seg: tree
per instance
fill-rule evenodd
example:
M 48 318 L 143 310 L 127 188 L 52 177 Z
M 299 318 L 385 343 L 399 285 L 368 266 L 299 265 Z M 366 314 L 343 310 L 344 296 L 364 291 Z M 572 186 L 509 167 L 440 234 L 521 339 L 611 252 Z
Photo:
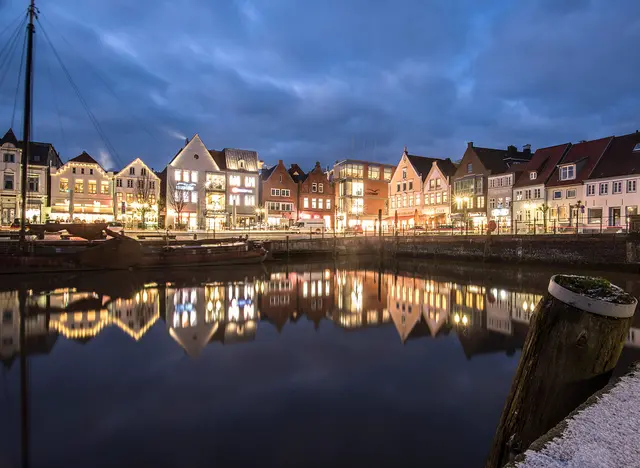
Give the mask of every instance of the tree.
M 138 177 L 135 188 L 135 195 L 136 199 L 133 205 L 135 211 L 139 216 L 143 226 L 143 228 L 146 227 L 146 222 L 147 214 L 157 210 L 156 187 L 156 180 L 148 174 Z
M 181 215 L 189 201 L 190 192 L 185 190 L 179 190 L 174 182 L 170 182 L 169 185 L 166 198 L 167 200 L 167 206 L 175 212 L 175 225 L 178 229 L 181 225 Z
M 543 218 L 544 233 L 547 233 L 548 229 L 548 215 L 549 207 L 546 203 L 542 203 L 537 209 L 538 211 L 542 212 Z

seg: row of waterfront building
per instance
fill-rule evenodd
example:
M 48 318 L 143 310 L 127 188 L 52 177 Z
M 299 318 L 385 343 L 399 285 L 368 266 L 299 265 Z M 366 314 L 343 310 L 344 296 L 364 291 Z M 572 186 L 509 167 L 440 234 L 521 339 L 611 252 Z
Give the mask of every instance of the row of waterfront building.
M 287 226 L 304 219 L 321 219 L 328 229 L 342 229 L 359 225 L 366 229 L 377 229 L 380 214 L 383 228 L 422 226 L 447 229 L 457 226 L 480 230 L 490 227 L 498 230 L 574 229 L 623 229 L 630 215 L 637 215 L 640 198 L 637 189 L 640 170 L 640 131 L 626 135 L 541 148 L 532 153 L 531 147 L 499 149 L 477 147 L 471 141 L 459 161 L 408 154 L 406 146 L 396 165 L 349 159 L 338 161 L 331 167 L 324 168 L 318 163 L 306 172 L 297 163 L 286 166 L 282 160 L 270 167 L 259 160 L 257 152 L 238 149 L 208 150 L 198 135 L 187 141 L 162 171 L 156 172 L 138 158 L 119 171 L 108 171 L 86 152 L 63 163 L 52 144 L 32 142 L 28 172 L 27 218 L 33 222 L 51 220 L 92 222 L 117 220 L 138 227 L 174 227 L 180 225 L 189 229 L 215 229 L 262 224 Z M 20 214 L 21 143 L 10 129 L 0 141 L 2 157 L 0 169 L 2 224 L 11 224 Z

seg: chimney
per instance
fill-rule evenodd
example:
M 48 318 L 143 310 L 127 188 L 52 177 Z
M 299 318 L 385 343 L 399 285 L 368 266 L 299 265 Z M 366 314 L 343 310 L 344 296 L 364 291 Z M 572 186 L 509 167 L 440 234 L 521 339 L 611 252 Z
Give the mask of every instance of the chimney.
M 531 146 L 530 144 L 526 144 L 524 145 L 523 146 L 523 153 L 527 154 L 525 155 L 530 155 L 531 153 Z
M 467 143 L 467 148 L 473 148 L 473 142 L 472 141 L 470 142 Z
M 284 165 L 283 160 L 279 159 L 281 160 L 278 160 L 278 165 Z
M 188 145 L 189 141 L 189 139 L 187 138 L 185 138 L 185 146 Z
M 317 168 L 318 168 L 322 167 L 320 166 L 320 162 L 318 160 L 315 164 L 316 169 Z
M 513 145 L 509 145 L 507 148 L 507 154 L 509 157 L 513 157 L 516 156 L 517 152 L 517 147 L 516 147 Z

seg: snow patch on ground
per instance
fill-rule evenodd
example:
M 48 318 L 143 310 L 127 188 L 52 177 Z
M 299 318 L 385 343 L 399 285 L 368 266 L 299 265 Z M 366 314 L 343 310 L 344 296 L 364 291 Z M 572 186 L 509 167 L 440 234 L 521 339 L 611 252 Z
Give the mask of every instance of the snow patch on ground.
M 522 468 L 550 468 L 561 467 L 565 468 L 640 467 L 640 372 L 635 372 L 624 377 L 608 392 L 599 397 L 596 403 L 588 406 L 567 421 L 567 426 L 560 436 L 550 441 L 539 451 L 528 450 L 523 461 L 515 466 Z

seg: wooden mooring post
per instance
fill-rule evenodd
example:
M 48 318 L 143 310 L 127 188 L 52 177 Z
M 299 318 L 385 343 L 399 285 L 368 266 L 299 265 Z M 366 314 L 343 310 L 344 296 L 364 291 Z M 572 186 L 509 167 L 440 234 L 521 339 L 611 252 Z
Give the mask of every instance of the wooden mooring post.
M 637 303 L 635 298 L 603 279 L 565 275 L 556 275 L 551 278 L 547 294 L 536 307 L 525 342 L 519 364 L 508 395 L 485 468 L 501 468 L 527 449 L 531 443 L 546 433 L 591 396 L 606 385 L 617 363 L 630 327 Z

